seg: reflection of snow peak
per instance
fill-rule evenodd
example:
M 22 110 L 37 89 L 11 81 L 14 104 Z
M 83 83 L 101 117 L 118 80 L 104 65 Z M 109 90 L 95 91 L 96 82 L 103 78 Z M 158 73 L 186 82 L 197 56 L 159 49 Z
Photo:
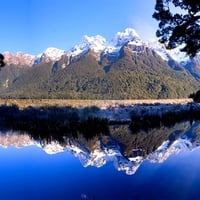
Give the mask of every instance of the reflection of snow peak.
M 49 144 L 47 144 L 43 146 L 42 144 L 42 146 L 43 150 L 48 154 L 54 154 L 58 153 L 63 152 L 65 148 L 62 146 L 57 142 L 52 142 Z
M 64 148 L 55 143 L 48 145 L 44 148 L 47 153 L 56 153 L 56 148 L 59 153 L 65 149 L 71 152 L 74 156 L 78 158 L 84 167 L 93 166 L 97 167 L 101 167 L 107 163 L 105 162 L 112 162 L 116 169 L 120 171 L 124 171 L 128 175 L 136 174 L 135 173 L 144 160 L 148 160 L 154 163 L 161 163 L 165 161 L 170 155 L 179 153 L 181 151 L 190 151 L 195 148 L 189 139 L 184 138 L 180 138 L 172 142 L 168 141 L 164 141 L 163 144 L 145 158 L 139 156 L 126 158 L 120 151 L 119 145 L 114 145 L 106 147 L 107 146 L 99 146 L 90 152 L 83 146 L 77 143 L 73 143 L 72 141 L 66 146 Z
M 179 138 L 179 139 L 175 141 L 170 145 L 169 146 L 169 141 L 165 141 L 157 150 L 148 156 L 148 159 L 152 162 L 156 162 L 161 163 L 165 161 L 170 155 L 179 153 L 181 151 L 190 151 L 194 148 L 191 142 L 187 139 Z
M 7 134 L 0 134 L 0 142 L 1 146 L 6 147 L 13 145 L 17 147 L 22 147 L 30 145 L 36 145 L 40 147 L 48 154 L 54 154 L 62 152 L 66 150 L 71 152 L 74 156 L 78 158 L 84 167 L 93 166 L 97 167 L 101 167 L 107 163 L 105 162 L 112 162 L 116 169 L 120 171 L 124 171 L 126 174 L 131 175 L 135 173 L 144 160 L 148 160 L 151 162 L 161 163 L 165 161 L 170 155 L 178 153 L 181 151 L 190 151 L 195 147 L 188 139 L 184 138 L 180 138 L 171 143 L 168 141 L 163 142 L 163 144 L 145 158 L 140 156 L 132 157 L 127 158 L 122 154 L 118 145 L 106 146 L 97 146 L 91 153 L 85 147 L 81 145 L 76 142 L 70 140 L 67 144 L 62 146 L 57 142 L 52 141 L 51 143 L 44 143 L 40 145 L 36 144 L 36 142 L 31 139 L 29 135 L 20 135 L 12 133 Z
M 128 174 L 134 174 L 139 166 L 142 160 L 142 158 L 139 158 L 132 161 L 124 157 L 120 151 L 118 146 L 117 146 L 110 148 L 108 147 L 98 148 L 91 152 L 90 152 L 82 146 L 70 145 L 71 146 L 67 146 L 68 151 L 70 148 L 71 153 L 76 157 L 78 157 L 84 167 L 90 166 L 101 167 L 107 163 L 105 162 L 112 162 L 116 169 L 120 171 L 125 171 L 127 175 Z
M 122 151 L 119 143 L 115 141 L 112 137 L 106 136 L 105 144 L 99 139 L 93 139 L 89 147 L 80 143 L 85 140 L 82 138 L 72 139 L 74 138 L 62 138 L 65 140 L 61 143 L 54 141 L 48 142 L 44 140 L 39 143 L 34 140 L 30 135 L 26 134 L 19 134 L 11 131 L 9 132 L 0 132 L 0 145 L 4 147 L 14 146 L 17 147 L 22 147 L 30 145 L 35 145 L 44 150 L 48 154 L 54 154 L 67 151 L 74 155 L 74 156 L 78 158 L 84 167 L 90 166 L 101 167 L 107 163 L 105 162 L 112 162 L 114 166 L 118 171 L 122 171 L 129 175 L 131 175 L 135 173 L 144 160 L 154 163 L 161 163 L 165 161 L 168 157 L 181 151 L 190 151 L 198 147 L 200 142 L 199 138 L 198 131 L 200 127 L 200 122 L 197 121 L 192 124 L 192 126 L 186 126 L 187 128 L 183 131 L 178 139 L 172 139 L 175 137 L 168 137 L 168 140 L 162 142 L 162 144 L 155 150 L 144 157 L 140 156 L 134 154 L 136 156 L 130 156 L 131 154 L 127 154 Z M 171 135 L 175 133 L 173 127 Z M 132 149 L 128 151 L 133 152 L 134 148 Z M 131 142 L 132 147 L 135 145 Z M 125 156 L 124 154 L 129 155 L 129 156 Z

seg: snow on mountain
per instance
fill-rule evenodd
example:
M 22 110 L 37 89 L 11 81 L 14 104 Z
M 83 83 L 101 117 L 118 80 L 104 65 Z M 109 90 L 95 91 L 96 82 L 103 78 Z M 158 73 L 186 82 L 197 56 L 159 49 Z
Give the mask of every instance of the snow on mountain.
M 44 53 L 44 55 L 53 59 L 54 60 L 60 59 L 60 58 L 64 53 L 65 55 L 65 51 L 63 50 L 51 47 L 49 49 L 48 47 Z
M 185 65 L 190 59 L 185 53 L 180 51 L 181 47 L 178 47 L 174 49 L 170 50 L 166 49 L 164 45 L 159 43 L 156 39 L 156 41 L 146 42 L 142 41 L 137 32 L 132 28 L 126 28 L 125 30 L 121 32 L 117 32 L 114 37 L 109 41 L 105 41 L 107 40 L 103 37 L 99 35 L 90 37 L 86 35 L 83 38 L 79 45 L 76 45 L 71 49 L 67 51 L 67 55 L 70 57 L 81 56 L 86 54 L 90 49 L 94 51 L 97 55 L 97 59 L 101 59 L 99 57 L 102 52 L 102 55 L 109 54 L 118 54 L 120 50 L 124 45 L 128 45 L 128 47 L 132 49 L 133 52 L 141 52 L 142 48 L 140 47 L 146 47 L 150 48 L 156 52 L 162 59 L 166 61 L 173 60 L 181 64 Z
M 154 50 L 162 59 L 166 61 L 173 60 L 179 63 L 184 65 L 185 64 L 190 60 L 189 56 L 188 56 L 183 52 L 180 51 L 181 47 L 176 47 L 178 48 L 172 49 L 170 50 L 166 49 L 165 45 L 160 43 L 156 40 L 156 41 L 147 42 L 147 46 L 148 46 Z
M 100 55 L 101 53 L 106 54 L 114 54 L 118 53 L 123 46 L 128 43 L 131 45 L 135 45 L 138 46 L 143 44 L 139 36 L 135 30 L 131 28 L 128 28 L 124 30 L 126 31 L 116 33 L 116 34 L 112 40 L 108 41 L 103 37 L 99 35 L 88 37 L 90 36 L 85 35 L 79 45 L 75 45 L 73 48 L 66 52 L 69 57 L 81 56 L 87 53 L 90 49 L 94 51 L 95 52 L 97 56 L 97 60 L 101 59 L 100 58 Z
M 168 61 L 170 58 L 170 56 L 167 51 L 164 45 L 159 43 L 158 41 L 151 41 L 153 42 L 148 42 L 147 45 L 148 46 L 156 52 L 163 60 Z
M 183 65 L 185 65 L 190 61 L 190 57 L 185 54 L 185 53 L 180 51 L 181 49 L 181 47 L 177 47 L 177 48 L 171 50 L 167 50 L 167 51 L 172 59 Z
M 81 44 L 76 45 L 71 49 L 68 52 L 67 50 L 67 55 L 70 57 L 80 56 L 86 54 L 90 49 L 94 51 L 95 53 L 100 55 L 100 54 L 105 48 L 106 39 L 103 37 L 99 35 L 88 37 L 90 36 L 85 35 L 80 43 Z
M 139 36 L 135 30 L 131 28 L 126 28 L 125 31 L 121 32 L 117 32 L 115 36 L 109 43 L 111 46 L 116 46 L 114 47 L 120 46 L 120 47 L 124 45 L 128 42 L 130 42 L 134 40 L 140 40 Z
M 43 61 L 47 62 L 51 61 L 55 61 L 59 60 L 62 56 L 63 55 L 65 54 L 65 51 L 57 48 L 52 47 L 48 48 L 47 48 L 45 52 L 40 56 L 42 57 L 38 56 L 38 60 L 35 60 L 35 64 L 36 64 L 41 61 L 43 60 Z
M 105 48 L 106 40 L 105 38 L 99 35 L 97 35 L 93 37 L 85 36 L 84 35 L 84 39 L 87 43 L 88 42 L 89 45 L 92 50 L 94 50 L 94 52 L 98 53 L 100 52 Z
M 140 38 L 136 31 L 135 30 L 131 28 L 128 28 L 124 30 L 126 31 L 116 33 L 116 34 L 113 39 L 109 42 L 108 42 L 104 51 L 104 54 L 114 54 L 119 52 L 122 47 L 128 43 L 130 45 L 140 46 L 144 44 L 143 43 Z

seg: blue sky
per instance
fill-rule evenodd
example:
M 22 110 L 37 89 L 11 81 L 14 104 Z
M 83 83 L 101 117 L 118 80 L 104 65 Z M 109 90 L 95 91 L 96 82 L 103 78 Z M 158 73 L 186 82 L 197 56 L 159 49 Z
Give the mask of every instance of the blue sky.
M 146 40 L 154 38 L 157 27 L 157 22 L 152 17 L 156 0 L 4 0 L 6 1 L 1 0 L 1 7 L 0 17 L 1 21 L 0 42 L 0 52 L 11 51 L 9 52 L 15 53 L 21 51 L 31 54 L 38 54 L 43 52 L 49 47 L 56 47 L 64 50 L 68 50 L 76 44 L 80 42 L 83 35 L 93 36 L 99 34 L 109 40 L 113 37 L 116 32 L 121 31 L 128 27 L 134 28 L 142 38 Z

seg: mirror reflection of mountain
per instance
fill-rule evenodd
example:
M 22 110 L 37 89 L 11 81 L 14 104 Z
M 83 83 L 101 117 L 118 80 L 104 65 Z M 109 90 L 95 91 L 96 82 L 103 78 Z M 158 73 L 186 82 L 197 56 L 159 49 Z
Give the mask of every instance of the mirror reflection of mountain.
M 199 146 L 200 142 L 200 121 L 195 121 L 192 125 L 188 122 L 179 123 L 167 128 L 166 127 L 154 128 L 146 132 L 142 130 L 133 134 L 127 125 L 113 126 L 109 126 L 109 135 L 102 134 L 89 138 L 85 138 L 83 134 L 79 134 L 75 137 L 62 137 L 54 138 L 50 135 L 42 138 L 38 134 L 23 132 L 7 131 L 5 130 L 0 132 L 0 145 L 4 147 L 14 146 L 19 148 L 31 145 L 35 145 L 43 149 L 47 154 L 55 154 L 61 152 L 68 151 L 78 158 L 84 167 L 91 166 L 100 167 L 104 165 L 108 162 L 112 162 L 114 166 L 117 170 L 122 171 L 129 175 L 134 174 L 142 163 L 146 160 L 153 162 L 163 163 L 170 155 L 183 151 L 190 151 Z

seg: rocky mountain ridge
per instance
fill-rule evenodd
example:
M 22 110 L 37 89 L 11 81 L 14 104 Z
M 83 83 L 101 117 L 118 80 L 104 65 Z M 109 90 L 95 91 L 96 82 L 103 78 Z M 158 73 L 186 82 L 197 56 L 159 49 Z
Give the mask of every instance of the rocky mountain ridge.
M 114 37 L 109 41 L 105 40 L 107 39 L 100 35 L 90 36 L 84 35 L 80 43 L 68 50 L 62 50 L 57 48 L 51 47 L 47 48 L 44 52 L 38 55 L 31 55 L 21 52 L 16 53 L 15 55 L 8 52 L 3 53 L 8 64 L 17 64 L 19 65 L 25 63 L 28 65 L 32 65 L 37 64 L 44 59 L 48 59 L 44 62 L 55 61 L 60 60 L 63 55 L 67 55 L 69 57 L 81 56 L 87 53 L 91 50 L 95 53 L 101 55 L 118 53 L 123 46 L 126 45 L 130 47 L 132 46 L 139 47 L 132 51 L 138 52 L 140 46 L 145 46 L 152 49 L 159 55 L 163 58 L 162 59 L 167 61 L 172 59 L 181 64 L 190 60 L 184 53 L 180 52 L 180 47 L 173 50 L 167 50 L 164 45 L 161 44 L 156 41 L 148 42 L 143 41 L 134 29 L 130 28 L 126 28 L 123 32 L 116 33 Z

